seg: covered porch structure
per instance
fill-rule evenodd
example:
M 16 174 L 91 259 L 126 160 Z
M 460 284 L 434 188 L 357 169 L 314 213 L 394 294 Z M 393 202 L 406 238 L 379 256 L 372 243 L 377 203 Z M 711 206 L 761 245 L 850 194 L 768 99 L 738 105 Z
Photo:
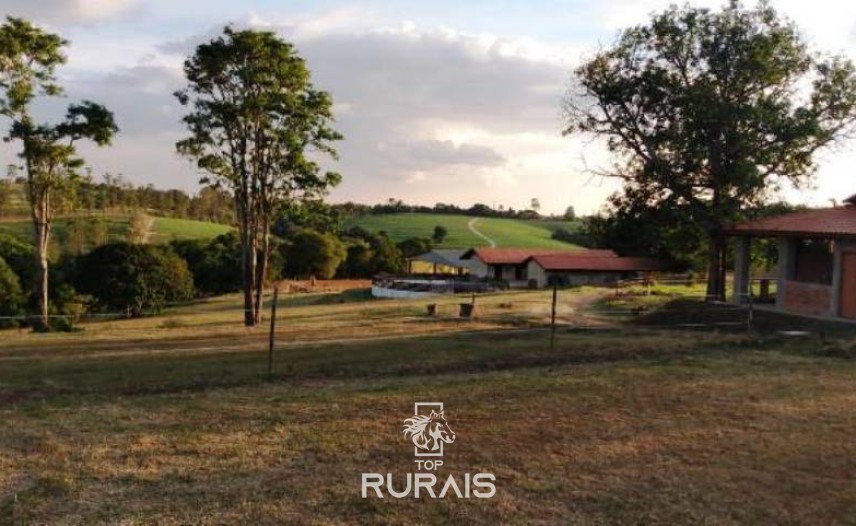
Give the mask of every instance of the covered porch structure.
M 407 259 L 407 270 L 408 274 L 452 275 L 462 276 L 470 273 L 470 262 L 461 258 L 465 251 L 460 249 L 435 249 L 429 252 L 412 257 Z
M 850 319 L 856 320 L 856 202 L 856 198 L 850 197 L 845 206 L 809 210 L 765 218 L 736 225 L 726 233 L 737 239 L 734 261 L 733 302 L 742 303 L 750 302 L 751 263 L 750 258 L 753 238 L 775 238 L 777 247 L 775 308 L 792 314 Z

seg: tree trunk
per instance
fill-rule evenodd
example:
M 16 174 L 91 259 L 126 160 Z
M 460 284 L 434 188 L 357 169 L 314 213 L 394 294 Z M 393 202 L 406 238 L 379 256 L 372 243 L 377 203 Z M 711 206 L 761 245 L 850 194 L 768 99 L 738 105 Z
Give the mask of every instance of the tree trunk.
M 270 253 L 270 242 L 269 225 L 267 219 L 262 220 L 263 227 L 262 234 L 261 249 L 259 252 L 261 256 L 257 261 L 256 277 L 255 304 L 255 317 L 256 323 L 261 323 L 262 301 L 263 293 L 266 279 Z
M 239 223 L 241 247 L 242 282 L 244 300 L 244 323 L 246 327 L 252 327 L 256 325 L 256 316 L 254 296 L 256 272 L 257 244 L 257 238 L 251 215 L 251 209 L 248 196 L 244 190 L 243 195 L 236 196 Z
M 23 139 L 28 186 L 27 193 L 35 235 L 35 262 L 38 273 L 36 287 L 36 295 L 39 308 L 39 322 L 44 329 L 50 328 L 49 309 L 49 270 L 48 251 L 50 235 L 50 191 L 47 181 L 39 178 L 46 176 L 40 170 L 37 174 L 37 165 L 33 163 L 30 137 L 26 136 Z M 29 125 L 29 118 L 24 118 L 25 125 Z
M 256 323 L 254 295 L 255 275 L 256 271 L 255 264 L 256 255 L 249 235 L 242 239 L 241 253 L 243 280 L 244 304 L 244 322 L 246 327 L 253 327 Z
M 719 283 L 720 287 L 719 294 L 721 301 L 727 301 L 726 293 L 727 255 L 727 247 L 725 235 L 723 234 L 720 240 L 720 278 Z
M 35 236 L 35 261 L 38 272 L 36 287 L 36 294 L 39 310 L 39 322 L 42 328 L 46 329 L 50 327 L 49 310 L 49 269 L 48 252 L 50 233 L 50 223 L 49 218 L 50 208 L 48 189 L 38 188 L 33 177 L 29 178 L 30 191 L 30 200 Z
M 707 284 L 706 297 L 707 301 L 723 301 L 725 290 L 725 270 L 724 265 L 725 247 L 724 236 L 720 230 L 711 234 L 709 250 L 708 277 Z
M 39 308 L 40 322 L 43 328 L 50 328 L 49 311 L 49 272 L 48 251 L 50 231 L 50 226 L 44 218 L 39 218 L 35 226 L 36 236 L 36 264 L 38 269 L 37 294 Z

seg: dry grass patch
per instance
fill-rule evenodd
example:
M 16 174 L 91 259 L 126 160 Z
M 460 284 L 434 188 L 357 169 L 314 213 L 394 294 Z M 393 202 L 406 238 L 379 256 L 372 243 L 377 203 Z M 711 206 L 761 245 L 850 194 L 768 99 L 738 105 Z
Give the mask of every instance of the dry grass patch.
M 303 334 L 303 343 L 289 342 L 277 350 L 275 380 L 266 381 L 264 348 L 255 335 L 188 340 L 180 329 L 163 329 L 163 338 L 122 341 L 116 333 L 87 347 L 68 340 L 56 351 L 24 346 L 0 352 L 0 524 L 412 524 L 807 524 L 856 523 L 856 389 L 854 360 L 823 351 L 834 344 L 817 339 L 789 340 L 739 333 L 723 334 L 637 329 L 597 333 L 558 332 L 553 346 L 545 330 L 508 330 L 508 326 L 484 321 L 457 327 L 451 319 L 426 320 L 416 313 L 421 304 L 385 303 L 292 306 L 293 334 Z M 448 448 L 442 473 L 491 472 L 497 475 L 498 495 L 492 500 L 361 499 L 360 473 L 414 472 L 411 446 L 401 436 L 401 423 L 416 401 L 445 401 L 449 422 L 459 438 Z M 368 340 L 348 339 L 386 318 L 399 332 Z M 495 297 L 496 310 L 505 310 L 540 296 L 523 294 Z M 421 326 L 443 330 L 434 336 L 414 331 Z M 325 343 L 311 342 L 330 325 Z M 844 339 L 833 347 L 849 348 L 853 341 Z

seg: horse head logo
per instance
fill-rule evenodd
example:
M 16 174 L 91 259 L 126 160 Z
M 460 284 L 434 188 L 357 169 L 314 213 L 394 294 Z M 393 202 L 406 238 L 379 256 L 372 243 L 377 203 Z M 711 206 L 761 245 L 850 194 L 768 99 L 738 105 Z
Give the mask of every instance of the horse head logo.
M 420 451 L 430 455 L 438 456 L 442 455 L 443 443 L 452 444 L 455 439 L 455 435 L 446 420 L 443 409 L 438 412 L 433 410 L 428 415 L 416 415 L 405 420 L 403 433 L 406 438 L 410 438 L 416 448 L 416 453 L 418 456 Z

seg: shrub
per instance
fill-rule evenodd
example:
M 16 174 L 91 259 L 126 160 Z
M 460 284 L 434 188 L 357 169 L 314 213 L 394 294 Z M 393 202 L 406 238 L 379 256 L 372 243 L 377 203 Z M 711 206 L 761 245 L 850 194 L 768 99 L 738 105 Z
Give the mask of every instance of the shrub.
M 299 277 L 307 277 L 312 276 L 322 279 L 329 279 L 333 277 L 340 265 L 346 259 L 346 250 L 342 242 L 335 236 L 318 232 L 310 229 L 304 229 L 291 237 L 287 244 L 283 245 L 282 251 L 285 261 L 285 270 L 287 274 Z
M 36 267 L 34 263 L 35 251 L 33 246 L 18 239 L 8 234 L 0 233 L 0 255 L 17 276 L 23 291 L 30 291 L 34 289 L 36 277 Z
M 237 232 L 228 232 L 209 241 L 197 240 L 174 240 L 170 245 L 177 254 L 185 260 L 192 274 L 196 293 L 203 295 L 214 295 L 240 291 L 242 287 L 242 272 L 240 254 L 240 240 Z M 271 239 L 272 253 L 269 262 L 267 277 L 268 281 L 278 279 L 282 271 L 283 263 L 279 248 L 282 240 L 273 235 Z
M 379 273 L 402 273 L 405 268 L 405 261 L 401 251 L 385 232 L 380 232 L 376 235 L 368 232 L 358 227 L 354 227 L 344 234 L 349 240 L 346 259 L 339 272 L 339 276 L 351 278 L 367 278 Z
M 0 316 L 16 316 L 21 314 L 23 305 L 24 297 L 18 277 L 10 265 L 0 256 Z M 9 327 L 18 325 L 17 321 L 0 318 L 0 327 Z
M 441 244 L 444 240 L 448 234 L 447 228 L 441 225 L 436 225 L 433 230 L 432 236 L 432 240 L 434 243 Z
M 432 239 L 416 237 L 411 237 L 400 242 L 396 245 L 404 257 L 408 258 L 420 255 L 428 252 L 433 249 L 433 244 Z
M 368 243 L 362 240 L 356 240 L 348 245 L 345 260 L 340 266 L 338 273 L 339 277 L 350 278 L 372 277 L 374 271 L 373 256 L 372 250 Z
M 130 316 L 140 316 L 149 311 L 158 312 L 169 303 L 189 300 L 193 295 L 193 279 L 186 262 L 168 247 L 122 243 L 115 243 L 101 246 L 80 259 L 75 282 L 77 290 L 92 296 L 101 309 L 123 312 Z
M 185 260 L 192 274 L 196 292 L 203 295 L 212 295 L 233 292 L 241 289 L 242 279 L 238 236 L 232 233 L 227 233 L 207 242 L 200 240 L 187 240 L 175 241 L 171 243 L 173 250 Z

